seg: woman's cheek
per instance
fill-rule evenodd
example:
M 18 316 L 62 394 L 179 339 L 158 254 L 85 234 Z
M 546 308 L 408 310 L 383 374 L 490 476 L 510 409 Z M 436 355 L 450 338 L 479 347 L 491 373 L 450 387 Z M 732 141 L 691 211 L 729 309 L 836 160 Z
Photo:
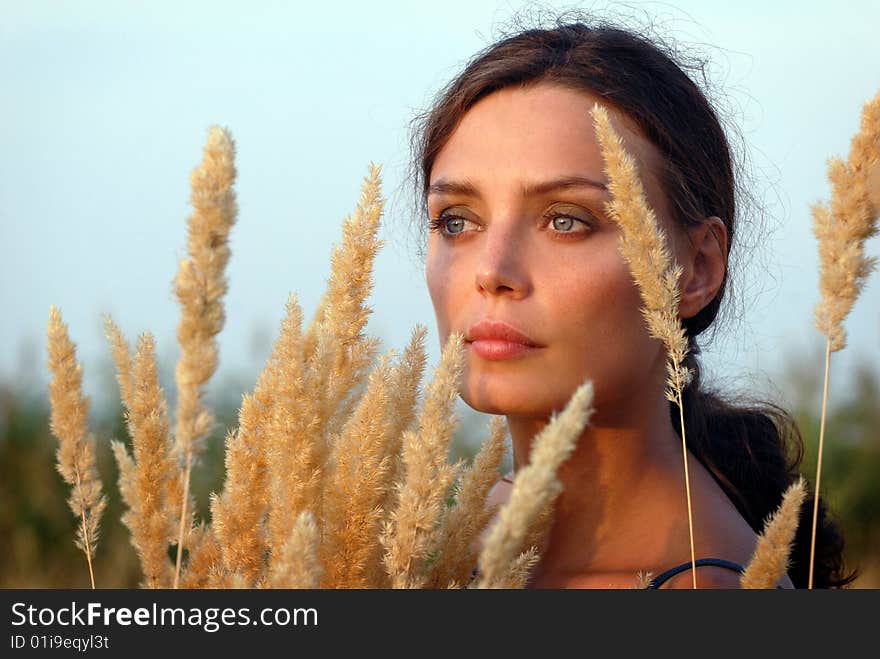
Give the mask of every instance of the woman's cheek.
M 614 388 L 619 386 L 628 387 L 624 380 L 631 376 L 642 377 L 649 368 L 654 347 L 648 335 L 640 309 L 641 301 L 638 290 L 632 282 L 629 270 L 614 262 L 602 264 L 594 262 L 595 268 L 581 274 L 577 279 L 582 285 L 564 289 L 557 305 L 555 315 L 564 334 L 560 333 L 564 357 L 572 365 L 579 364 L 572 374 L 577 382 L 589 376 L 594 379 L 594 386 L 604 389 L 606 385 Z
M 463 283 L 460 274 L 456 272 L 456 264 L 449 256 L 448 251 L 441 246 L 429 247 L 426 262 L 426 279 L 437 323 L 439 338 L 442 344 L 445 344 L 455 318 L 456 309 L 460 304 Z

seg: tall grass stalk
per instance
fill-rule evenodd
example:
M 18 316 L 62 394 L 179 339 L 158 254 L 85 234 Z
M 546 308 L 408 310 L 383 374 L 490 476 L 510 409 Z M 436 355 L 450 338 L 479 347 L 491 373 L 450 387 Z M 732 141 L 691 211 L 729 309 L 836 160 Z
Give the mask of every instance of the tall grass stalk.
M 642 312 L 651 336 L 662 341 L 667 352 L 667 365 L 666 398 L 677 405 L 679 410 L 687 506 L 693 588 L 697 589 L 693 521 L 682 394 L 692 375 L 683 363 L 689 349 L 687 337 L 678 317 L 679 296 L 679 282 L 683 269 L 670 255 L 664 231 L 654 212 L 648 205 L 635 161 L 625 149 L 622 140 L 613 127 L 607 111 L 597 103 L 591 110 L 598 139 L 605 163 L 605 172 L 609 181 L 608 187 L 613 199 L 606 205 L 610 216 L 621 227 L 620 252 L 630 266 L 633 278 L 640 291 L 643 303 Z
M 228 237 L 238 212 L 235 194 L 232 188 L 236 175 L 234 160 L 234 143 L 228 131 L 213 125 L 209 130 L 201 164 L 191 172 L 191 201 L 194 211 L 188 219 L 188 259 L 181 260 L 175 280 L 175 289 L 182 311 L 177 333 L 181 351 L 176 370 L 176 383 L 178 396 L 175 434 L 176 450 L 183 465 L 183 483 L 181 488 L 176 560 L 173 587 L 178 587 L 184 548 L 189 545 L 187 536 L 193 525 L 189 518 L 194 506 L 190 496 L 190 478 L 193 464 L 203 449 L 204 440 L 214 422 L 213 414 L 202 403 L 203 387 L 217 369 L 218 349 L 214 338 L 222 329 L 225 318 L 222 299 L 228 288 L 224 273 L 229 257 Z
M 395 486 L 396 498 L 395 509 L 383 527 L 381 541 L 385 549 L 383 560 L 393 588 L 423 588 L 428 578 L 428 562 L 434 548 L 448 493 L 463 468 L 462 464 L 450 465 L 447 460 L 457 421 L 454 405 L 457 398 L 465 359 L 464 336 L 454 331 L 447 340 L 433 380 L 428 389 L 418 419 L 418 429 L 405 431 L 402 440 L 403 480 Z
M 755 550 L 740 579 L 741 587 L 745 589 L 758 589 L 775 588 L 785 575 L 789 566 L 790 553 L 799 522 L 800 510 L 806 497 L 806 481 L 801 477 L 787 488 L 777 509 L 765 522 L 763 530 L 758 539 Z
M 88 566 L 91 589 L 95 588 L 93 560 L 98 540 L 100 518 L 106 506 L 106 498 L 101 492 L 101 484 L 96 465 L 95 438 L 88 430 L 89 399 L 82 394 L 82 367 L 76 360 L 76 347 L 69 337 L 67 325 L 63 323 L 60 311 L 52 305 L 48 327 L 48 364 L 52 377 L 49 386 L 51 412 L 50 427 L 59 442 L 56 467 L 62 477 L 72 488 L 68 503 L 74 515 L 80 519 L 75 545 L 85 553 Z
M 537 561 L 537 547 L 524 545 L 532 527 L 540 518 L 540 514 L 556 497 L 563 487 L 556 476 L 559 467 L 572 453 L 593 412 L 593 383 L 588 380 L 576 390 L 560 414 L 552 416 L 549 422 L 533 440 L 528 464 L 517 471 L 509 499 L 500 510 L 497 522 L 492 526 L 480 551 L 476 588 L 508 588 L 522 580 L 524 573 Z
M 438 546 L 443 550 L 430 568 L 428 583 L 429 587 L 438 588 L 447 587 L 452 583 L 466 583 L 477 558 L 477 535 L 489 522 L 497 511 L 499 505 L 487 506 L 486 502 L 490 490 L 497 480 L 497 471 L 504 455 L 507 426 L 502 416 L 493 416 L 489 425 L 489 436 L 473 460 L 472 464 L 456 487 L 455 503 L 444 516 L 438 539 Z
M 864 255 L 864 244 L 867 239 L 877 234 L 880 206 L 878 202 L 877 181 L 880 169 L 880 92 L 863 106 L 860 129 L 851 141 L 850 153 L 846 162 L 834 156 L 828 162 L 828 178 L 831 184 L 831 204 L 817 203 L 812 206 L 813 232 L 817 240 L 820 260 L 820 299 L 814 310 L 815 325 L 826 337 L 825 369 L 817 464 L 814 489 L 808 588 L 812 589 L 815 557 L 815 546 L 828 394 L 831 353 L 841 350 L 846 346 L 846 334 L 843 323 L 853 306 L 871 272 L 876 268 L 877 258 Z

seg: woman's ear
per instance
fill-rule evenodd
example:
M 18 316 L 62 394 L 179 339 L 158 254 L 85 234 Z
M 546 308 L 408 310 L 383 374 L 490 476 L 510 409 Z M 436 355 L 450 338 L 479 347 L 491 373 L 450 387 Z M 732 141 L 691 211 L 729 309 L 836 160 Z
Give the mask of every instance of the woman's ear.
M 696 315 L 715 297 L 723 282 L 727 268 L 727 251 L 728 239 L 727 230 L 722 220 L 715 216 L 709 216 L 700 225 L 688 230 L 689 240 L 686 244 L 685 259 L 681 264 L 684 269 L 680 285 L 679 314 L 681 318 L 689 318 Z

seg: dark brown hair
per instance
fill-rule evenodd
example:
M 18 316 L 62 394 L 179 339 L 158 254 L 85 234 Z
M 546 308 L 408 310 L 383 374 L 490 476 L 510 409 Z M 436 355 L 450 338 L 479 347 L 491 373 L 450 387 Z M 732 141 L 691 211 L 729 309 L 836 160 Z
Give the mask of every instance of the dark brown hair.
M 728 257 L 737 232 L 738 191 L 731 145 L 715 109 L 669 48 L 622 26 L 558 19 L 553 27 L 524 29 L 499 40 L 477 53 L 462 71 L 439 94 L 432 107 L 417 118 L 413 142 L 416 189 L 420 210 L 425 211 L 427 188 L 434 160 L 470 107 L 484 97 L 501 88 L 548 82 L 591 93 L 632 118 L 659 152 L 664 168 L 658 173 L 674 219 L 686 228 L 714 215 L 724 220 L 728 235 Z M 717 296 L 696 315 L 683 321 L 692 349 L 685 362 L 695 374 L 684 394 L 684 413 L 688 448 L 707 468 L 752 528 L 760 533 L 767 517 L 778 507 L 785 489 L 798 478 L 804 443 L 794 417 L 773 403 L 737 403 L 702 384 L 696 337 L 714 323 L 729 284 L 727 272 Z M 844 571 L 843 538 L 820 501 L 813 583 L 816 588 L 844 587 L 856 577 Z M 788 572 L 796 587 L 807 587 L 813 506 L 804 504 Z M 670 416 L 677 433 L 681 434 L 678 407 L 670 402 Z

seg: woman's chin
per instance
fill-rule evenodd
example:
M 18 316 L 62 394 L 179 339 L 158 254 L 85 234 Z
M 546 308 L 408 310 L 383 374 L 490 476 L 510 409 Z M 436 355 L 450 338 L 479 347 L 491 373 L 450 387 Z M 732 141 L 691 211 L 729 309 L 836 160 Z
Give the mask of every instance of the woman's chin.
M 478 412 L 495 415 L 524 416 L 544 416 L 549 414 L 553 407 L 551 402 L 536 398 L 533 393 L 513 391 L 500 389 L 490 390 L 484 387 L 480 388 L 472 388 L 464 386 L 460 395 L 463 401 L 470 407 Z

